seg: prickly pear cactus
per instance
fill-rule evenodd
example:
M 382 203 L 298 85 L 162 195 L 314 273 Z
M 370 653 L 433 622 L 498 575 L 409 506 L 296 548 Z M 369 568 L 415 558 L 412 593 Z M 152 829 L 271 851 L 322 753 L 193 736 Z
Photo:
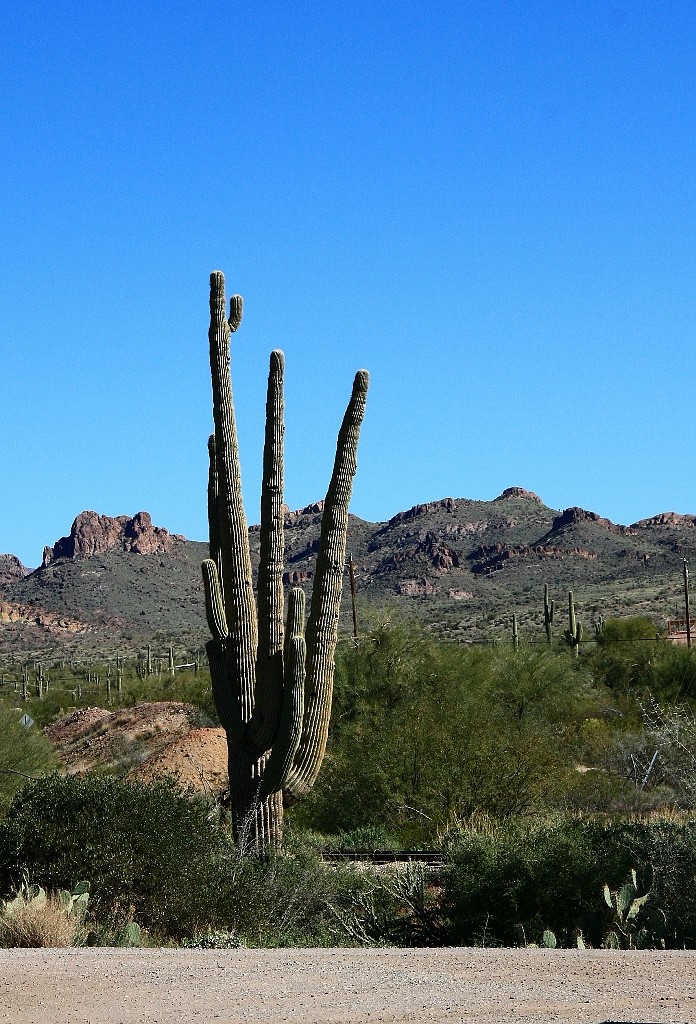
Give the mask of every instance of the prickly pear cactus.
M 603 892 L 604 902 L 611 912 L 611 922 L 603 942 L 604 947 L 619 949 L 646 949 L 665 948 L 667 936 L 667 923 L 665 915 L 661 908 L 648 906 L 653 880 L 653 868 L 649 865 L 639 873 L 635 869 L 631 870 L 628 881 L 617 891 L 611 891 L 608 885 L 604 886 Z
M 216 270 L 210 278 L 210 326 L 209 335 L 215 433 L 210 439 L 208 505 L 211 557 L 202 564 L 207 616 L 212 638 L 206 646 L 216 707 L 227 736 L 233 827 L 238 846 L 261 853 L 282 843 L 283 800 L 298 800 L 311 790 L 324 757 L 331 709 L 335 654 L 345 558 L 348 508 L 357 462 L 357 445 L 365 407 L 369 376 L 363 369 L 356 374 L 352 393 L 338 436 L 335 464 L 325 501 L 308 621 L 305 628 L 305 595 L 300 589 L 293 589 L 288 596 L 287 629 L 284 622 L 284 525 L 283 502 L 284 466 L 284 355 L 278 350 L 270 355 L 262 481 L 259 574 L 254 597 L 247 525 L 243 506 L 236 426 L 230 372 L 230 339 L 242 322 L 242 297 L 233 295 L 227 317 L 224 275 Z

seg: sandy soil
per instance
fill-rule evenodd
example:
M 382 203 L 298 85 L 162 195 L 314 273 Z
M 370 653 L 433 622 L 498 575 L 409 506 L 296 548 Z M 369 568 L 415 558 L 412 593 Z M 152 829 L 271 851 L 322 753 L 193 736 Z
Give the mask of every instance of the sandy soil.
M 166 950 L 0 950 L 0 1021 L 4 1024 L 181 1024 L 264 1022 L 300 1024 L 442 1024 L 461 1021 L 494 1022 L 579 1022 L 692 1022 L 696 1020 L 696 954 L 689 952 L 648 952 L 448 949 L 430 950 L 293 950 L 210 951 Z
M 78 774 L 105 767 L 128 778 L 149 781 L 170 776 L 177 779 L 182 787 L 218 797 L 227 789 L 227 745 L 224 731 L 220 728 L 199 728 L 195 726 L 196 710 L 191 705 L 175 702 L 152 702 L 113 711 L 100 708 L 85 708 L 71 712 L 46 729 L 45 734 L 55 745 L 66 772 Z
M 129 770 L 126 779 L 140 779 L 144 781 L 155 781 L 159 778 L 174 777 L 184 789 L 191 789 L 217 796 L 228 788 L 227 738 L 223 728 L 196 728 L 168 743 L 162 750 L 154 754 L 137 767 Z

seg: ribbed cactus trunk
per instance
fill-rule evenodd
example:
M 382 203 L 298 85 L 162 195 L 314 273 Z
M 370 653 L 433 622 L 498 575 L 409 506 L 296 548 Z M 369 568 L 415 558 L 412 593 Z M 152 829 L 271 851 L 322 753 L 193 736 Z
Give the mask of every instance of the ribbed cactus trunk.
M 547 642 L 550 646 L 552 642 L 552 625 L 554 617 L 555 605 L 554 601 L 549 599 L 549 588 L 548 584 L 544 584 L 544 622 L 547 639 Z
M 262 853 L 282 843 L 283 799 L 296 800 L 311 790 L 324 755 L 328 732 L 350 498 L 368 384 L 367 372 L 359 370 L 339 435 L 334 469 L 325 502 L 307 635 L 304 629 L 304 593 L 296 587 L 289 594 L 287 631 L 284 626 L 283 405 L 284 356 L 278 350 L 271 354 L 267 398 L 261 505 L 260 558 L 256 601 L 254 595 L 247 525 L 243 507 L 236 428 L 230 373 L 230 339 L 242 319 L 242 297 L 233 296 L 227 318 L 223 273 L 211 274 L 209 334 L 215 432 L 209 443 L 210 465 L 208 499 L 211 557 L 202 564 L 207 616 L 213 638 L 207 645 L 214 699 L 228 740 L 230 789 L 234 835 L 240 848 Z
M 568 604 L 569 626 L 564 635 L 567 643 L 570 645 L 574 652 L 575 657 L 579 657 L 579 646 L 582 640 L 583 630 L 582 624 L 577 620 L 575 610 L 573 592 L 569 590 L 568 595 Z

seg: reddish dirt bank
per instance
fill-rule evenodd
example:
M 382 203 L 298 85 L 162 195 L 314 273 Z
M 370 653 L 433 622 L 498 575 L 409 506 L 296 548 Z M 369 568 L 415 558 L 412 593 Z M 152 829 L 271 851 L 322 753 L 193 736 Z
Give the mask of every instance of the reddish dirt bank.
M 0 950 L 0 1021 L 4 1024 L 187 1024 L 270 1022 L 296 1024 L 453 1024 L 457 1021 L 583 1024 L 611 1021 L 696 1022 L 696 954 L 689 952 L 649 952 L 445 949 L 435 950 L 282 950 L 213 951 L 155 950 Z

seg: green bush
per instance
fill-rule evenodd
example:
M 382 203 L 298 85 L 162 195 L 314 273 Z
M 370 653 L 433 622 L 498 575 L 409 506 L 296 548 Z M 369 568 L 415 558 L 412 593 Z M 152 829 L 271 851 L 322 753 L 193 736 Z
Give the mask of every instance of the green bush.
M 13 708 L 0 711 L 0 815 L 4 814 L 14 794 L 27 782 L 27 778 L 50 771 L 57 765 L 57 757 L 53 746 L 43 735 L 37 725 L 26 728 L 19 722 L 23 711 Z
M 696 948 L 696 822 L 559 819 L 553 823 L 516 823 L 479 833 L 472 830 L 462 832 L 445 873 L 440 909 L 452 944 L 518 945 L 522 942 L 539 942 L 546 928 L 554 932 L 560 946 L 573 946 L 579 930 L 589 946 L 601 946 L 611 922 L 603 896 L 604 885 L 615 891 L 622 886 L 633 867 L 653 877 L 649 907 L 664 917 L 667 948 Z
M 340 924 L 343 915 L 366 884 L 364 876 L 350 867 L 335 867 L 324 863 L 313 853 L 302 849 L 265 859 L 245 858 L 234 860 L 221 886 L 222 901 L 225 907 L 225 928 L 236 935 L 245 945 L 267 947 L 302 946 L 316 947 L 354 944 Z
M 354 829 L 348 832 L 343 832 L 328 844 L 332 850 L 347 851 L 371 851 L 396 849 L 400 848 L 400 841 L 394 834 L 384 827 L 366 825 Z
M 230 844 L 223 830 L 212 820 L 210 808 L 200 800 L 189 799 L 167 783 L 145 785 L 104 776 L 66 777 L 55 774 L 26 785 L 13 800 L 0 831 L 0 890 L 10 892 L 24 869 L 34 881 L 48 889 L 69 888 L 78 878 L 90 879 L 95 913 L 108 911 L 115 903 L 134 907 L 135 918 L 146 926 L 171 935 L 191 932 L 201 923 L 214 922 L 224 914 L 220 905 L 219 884 L 225 858 L 229 856 Z
M 658 818 L 645 822 L 635 822 L 629 827 L 634 848 L 644 851 L 644 862 L 652 864 L 653 870 L 653 879 L 649 903 L 663 911 L 666 921 L 669 948 L 696 948 L 696 821 L 685 818 L 678 820 L 662 820 Z
M 235 934 L 251 945 L 320 945 L 346 941 L 332 908 L 347 905 L 362 881 L 354 871 L 332 869 L 297 841 L 287 854 L 264 861 L 237 856 L 227 830 L 217 824 L 217 814 L 206 802 L 183 795 L 170 782 L 145 785 L 105 776 L 67 777 L 52 775 L 27 785 L 14 799 L 0 831 L 0 893 L 10 893 L 24 872 L 46 889 L 69 888 L 76 879 L 87 878 L 91 883 L 91 927 L 96 939 L 126 931 L 133 918 L 157 936 L 179 938 L 224 930 Z
M 598 699 L 585 670 L 562 652 L 524 648 L 518 651 L 472 649 L 444 643 L 403 629 L 383 627 L 372 637 L 366 638 L 356 650 L 344 650 L 337 672 L 336 726 L 331 735 L 326 761 L 313 794 L 292 813 L 295 821 L 328 834 L 372 827 L 395 833 L 404 845 L 431 844 L 453 816 L 465 817 L 477 809 L 501 817 L 565 806 L 578 789 L 575 765 L 583 754 L 582 729 L 586 717 L 597 712 Z
M 618 696 L 644 700 L 649 694 L 659 700 L 696 700 L 696 652 L 686 647 L 672 644 L 657 638 L 657 631 L 653 621 L 643 617 L 631 617 L 622 619 L 608 619 L 598 637 L 596 648 L 591 657 L 592 669 L 597 679 Z
M 562 946 L 573 946 L 575 929 L 580 928 L 591 945 L 600 945 L 602 936 L 602 919 L 598 914 L 604 883 L 617 888 L 638 859 L 646 857 L 646 851 L 635 848 L 629 824 L 605 824 L 598 821 L 561 819 L 553 824 L 515 822 L 480 835 L 474 831 L 463 833 L 445 872 L 441 908 L 453 945 L 479 944 L 514 946 L 525 940 L 539 942 L 545 929 L 551 929 Z

